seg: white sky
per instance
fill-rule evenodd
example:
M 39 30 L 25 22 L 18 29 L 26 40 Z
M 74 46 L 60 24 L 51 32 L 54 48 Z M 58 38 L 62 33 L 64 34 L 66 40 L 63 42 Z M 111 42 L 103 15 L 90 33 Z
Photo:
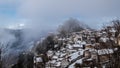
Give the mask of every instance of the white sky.
M 120 0 L 0 0 L 0 15 L 5 18 L 5 22 L 4 24 L 18 23 L 16 20 L 21 21 L 22 19 L 29 20 L 29 24 L 27 21 L 26 24 L 28 25 L 33 25 L 33 23 L 36 27 L 35 23 L 36 24 L 40 26 L 42 25 L 43 26 L 53 27 L 58 25 L 62 23 L 62 22 L 70 17 L 76 18 L 84 22 L 90 26 L 94 28 L 98 28 L 100 26 L 104 23 L 110 21 L 114 19 L 119 19 L 120 15 L 120 4 Z M 8 12 L 4 13 L 2 13 L 3 10 L 6 11 L 8 10 Z M 0 18 L 0 22 L 4 22 L 3 18 L 2 21 Z M 3 24 L 3 23 L 0 23 L 2 26 Z M 6 23 L 6 19 L 8 20 Z M 31 27 L 33 26 L 29 26 Z

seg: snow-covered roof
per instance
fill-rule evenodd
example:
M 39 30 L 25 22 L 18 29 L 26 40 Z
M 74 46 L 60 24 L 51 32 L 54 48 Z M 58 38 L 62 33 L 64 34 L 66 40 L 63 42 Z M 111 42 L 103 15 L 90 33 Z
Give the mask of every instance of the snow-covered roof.
M 57 44 L 53 46 L 56 48 L 59 46 Z
M 116 30 L 112 29 L 111 29 L 110 32 L 114 32 L 115 34 Z
M 101 37 L 100 40 L 103 40 L 101 41 L 106 42 L 108 39 L 109 38 Z
M 57 61 L 60 61 L 64 59 L 65 58 L 58 58 Z
M 59 67 L 61 64 L 61 62 L 57 62 L 56 61 L 55 66 Z
M 62 53 L 61 52 L 60 57 L 64 57 L 66 54 L 67 53 Z
M 72 49 L 72 46 L 69 44 L 68 43 L 66 47 L 69 49 Z
M 69 50 L 69 52 L 76 52 L 78 50 L 76 50 L 72 49 L 74 50 Z
M 63 48 L 59 50 L 61 50 L 62 51 L 66 49 L 64 48 Z
M 55 55 L 58 56 L 60 55 L 60 52 L 56 52 Z
M 56 63 L 56 60 L 52 60 L 52 61 L 49 62 L 52 63 L 54 63 L 52 64 Z
M 73 47 L 82 47 L 82 46 L 78 44 L 74 44 Z
M 81 44 L 84 45 L 87 43 L 84 41 L 82 41 Z
M 106 33 L 104 30 L 102 33 Z
M 55 56 L 51 57 L 54 59 L 58 59 L 58 56 L 53 55 Z
M 50 50 L 46 53 L 52 53 L 54 52 Z
M 36 62 L 43 62 L 42 58 L 41 57 L 37 57 L 36 60 Z
M 109 54 L 113 53 L 113 50 L 111 49 L 100 49 L 102 50 L 98 50 L 98 54 L 100 55 Z
M 82 51 L 78 51 L 69 55 L 70 57 L 71 55 L 71 59 L 69 60 L 73 60 L 82 55 L 83 55 L 84 50 L 80 50 Z
M 81 44 L 81 41 L 76 41 L 77 44 Z

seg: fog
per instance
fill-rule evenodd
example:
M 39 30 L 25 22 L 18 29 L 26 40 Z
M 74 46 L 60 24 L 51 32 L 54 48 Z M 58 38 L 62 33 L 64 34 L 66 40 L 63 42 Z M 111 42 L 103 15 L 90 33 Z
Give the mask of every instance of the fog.
M 53 28 L 46 28 L 49 27 L 45 25 L 41 25 L 41 23 L 38 23 L 41 21 L 37 22 L 39 21 L 35 22 L 34 20 L 34 24 L 31 20 L 31 23 L 30 21 L 28 25 L 28 23 L 24 23 L 24 26 L 22 26 L 19 24 L 12 25 L 12 27 L 10 28 L 1 28 L 0 31 L 0 47 L 2 50 L 2 55 L 1 53 L 2 57 L 3 63 L 4 66 L 8 66 L 8 65 L 16 63 L 18 59 L 19 53 L 26 52 L 30 52 L 35 43 L 41 39 L 41 38 L 46 36 L 50 33 L 48 32 L 52 32 L 54 31 Z
M 13 51 L 17 50 L 18 52 L 20 49 L 18 48 L 22 48 L 21 49 L 22 50 L 29 49 L 30 46 L 31 48 L 30 44 L 31 45 L 38 40 L 40 40 L 41 37 L 44 37 L 48 35 L 46 34 L 50 34 L 48 33 L 54 30 L 51 28 L 47 28 L 47 26 L 43 25 L 42 25 L 38 23 L 37 22 L 33 24 L 32 22 L 28 24 L 27 24 L 24 26 L 20 27 L 19 25 L 17 28 L 15 24 L 15 27 L 11 28 L 1 28 L 0 31 L 0 45 L 1 43 L 0 47 L 4 50 L 8 50 L 6 51 L 10 52 L 9 49 L 15 49 Z M 21 44 L 17 44 L 15 47 L 13 44 L 14 42 L 18 42 Z

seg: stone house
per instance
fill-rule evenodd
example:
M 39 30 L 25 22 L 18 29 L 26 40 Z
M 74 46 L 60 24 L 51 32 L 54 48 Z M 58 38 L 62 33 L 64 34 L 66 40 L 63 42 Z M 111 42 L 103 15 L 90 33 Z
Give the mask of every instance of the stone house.
M 119 45 L 120 47 L 120 33 L 119 36 L 115 39 L 115 43 Z
M 85 50 L 83 54 L 83 56 L 86 60 L 87 59 L 91 58 L 91 52 L 89 50 Z

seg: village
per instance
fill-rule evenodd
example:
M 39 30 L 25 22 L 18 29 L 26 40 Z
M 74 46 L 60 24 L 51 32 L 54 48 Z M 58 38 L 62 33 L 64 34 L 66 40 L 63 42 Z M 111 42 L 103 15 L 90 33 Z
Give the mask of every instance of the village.
M 36 41 L 37 42 L 33 42 L 33 41 L 28 44 L 29 46 L 33 45 L 34 46 L 30 48 L 32 49 L 28 49 L 29 51 L 26 50 L 19 53 L 15 62 L 14 60 L 14 56 L 12 59 L 7 59 L 6 61 L 2 61 L 7 58 L 3 59 L 4 58 L 1 54 L 2 52 L 0 48 L 0 68 L 119 68 L 120 56 L 120 24 L 116 21 L 114 24 L 114 26 L 107 26 L 103 28 L 100 30 L 94 30 L 86 28 L 86 29 L 79 28 L 73 28 L 73 30 L 77 30 L 76 29 L 79 31 L 67 32 L 64 35 L 64 28 L 61 33 L 62 34 L 58 33 L 58 34 L 51 33 L 46 37 Z M 69 26 L 72 25 L 68 22 L 67 26 L 68 26 L 69 23 Z M 72 23 L 74 23 L 74 20 L 72 20 Z M 75 27 L 78 25 L 76 23 Z M 73 31 L 71 30 L 67 29 L 69 30 L 68 31 Z M 18 33 L 19 35 L 19 31 L 20 31 L 19 29 Z M 13 54 L 9 55 L 12 56 L 12 55 Z M 66 29 L 66 26 L 64 26 L 65 27 Z M 9 60 L 9 62 L 7 61 Z M 19 36 L 18 37 L 19 39 Z
M 120 0 L 0 0 L 0 68 L 120 68 Z
M 115 31 L 112 27 L 108 26 L 107 29 L 109 29 L 110 37 L 105 29 L 103 29 L 99 31 L 94 31 L 87 29 L 83 30 L 79 32 L 73 32 L 69 34 L 66 38 L 63 38 L 58 35 L 54 36 L 54 39 L 56 43 L 54 46 L 54 50 L 48 50 L 45 55 L 43 54 L 35 54 L 34 59 L 34 68 L 87 68 L 111 68 L 111 66 L 113 62 L 112 60 L 114 55 L 117 50 L 118 52 L 118 45 L 120 45 L 120 34 L 117 40 L 115 37 Z M 48 57 L 48 61 L 45 63 L 44 64 L 43 55 Z M 60 45 L 59 45 L 60 43 L 62 44 Z M 62 41 L 62 43 L 60 42 Z

